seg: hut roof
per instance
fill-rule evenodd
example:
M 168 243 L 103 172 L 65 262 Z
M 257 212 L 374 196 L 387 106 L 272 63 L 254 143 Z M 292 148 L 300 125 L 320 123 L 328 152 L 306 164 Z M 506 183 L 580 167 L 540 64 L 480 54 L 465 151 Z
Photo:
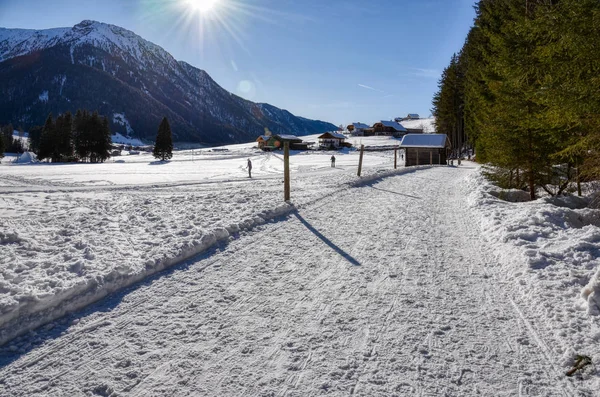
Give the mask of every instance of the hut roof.
M 270 136 L 266 135 L 260 135 L 257 139 L 257 141 L 261 140 L 261 139 L 265 141 L 268 141 L 270 138 Z
M 450 145 L 448 138 L 446 134 L 408 134 L 403 137 L 399 147 L 433 148 L 444 148 Z
M 396 131 L 405 132 L 406 132 L 406 129 L 400 124 L 394 121 L 389 121 L 381 120 L 381 121 L 377 123 L 381 123 L 383 126 L 388 127 L 394 128 Z
M 337 139 L 346 139 L 346 136 L 340 133 L 334 132 L 326 132 L 318 137 L 318 139 L 334 138 Z
M 419 114 L 408 114 L 407 118 L 414 119 L 418 119 L 420 118 Z
M 284 141 L 295 141 L 302 142 L 302 139 L 294 135 L 282 134 L 277 134 L 276 137 L 277 137 Z

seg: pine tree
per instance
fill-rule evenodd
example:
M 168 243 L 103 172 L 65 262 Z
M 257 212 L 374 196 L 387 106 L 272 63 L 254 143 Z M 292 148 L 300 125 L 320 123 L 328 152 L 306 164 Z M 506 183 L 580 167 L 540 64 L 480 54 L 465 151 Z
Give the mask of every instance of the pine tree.
M 72 132 L 73 126 L 71 112 L 66 113 L 58 116 L 55 123 L 55 132 L 54 137 L 52 161 L 66 161 L 73 157 Z
M 52 157 L 53 147 L 53 142 L 55 126 L 52 113 L 50 113 L 44 125 L 40 139 L 40 145 L 38 154 L 38 158 L 41 160 Z
M 39 151 L 41 135 L 43 130 L 43 126 L 35 126 L 29 129 L 29 150 L 37 154 Z
M 159 127 L 154 148 L 153 153 L 154 157 L 163 161 L 167 160 L 172 158 L 172 152 L 173 148 L 172 139 L 172 133 L 168 121 L 166 117 L 164 117 Z
M 73 124 L 73 138 L 74 150 L 76 155 L 80 161 L 88 161 L 91 153 L 89 133 L 89 121 L 90 117 L 88 111 L 79 109 L 75 115 Z

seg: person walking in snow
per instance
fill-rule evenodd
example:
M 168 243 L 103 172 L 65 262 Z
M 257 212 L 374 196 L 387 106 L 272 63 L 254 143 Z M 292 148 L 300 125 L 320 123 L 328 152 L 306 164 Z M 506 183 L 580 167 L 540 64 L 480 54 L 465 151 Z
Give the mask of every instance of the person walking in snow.
M 335 168 L 335 161 L 336 159 L 334 155 L 332 155 L 331 158 L 331 167 Z
M 250 159 L 248 159 L 247 163 L 247 167 L 249 175 L 249 178 L 251 178 L 252 163 Z

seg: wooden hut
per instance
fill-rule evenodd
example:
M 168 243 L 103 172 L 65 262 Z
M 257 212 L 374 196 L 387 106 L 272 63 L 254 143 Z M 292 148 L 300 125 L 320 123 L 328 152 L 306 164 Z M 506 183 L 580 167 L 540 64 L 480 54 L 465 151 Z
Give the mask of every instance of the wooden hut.
M 258 144 L 258 148 L 263 149 L 264 151 L 264 149 L 267 144 L 267 143 L 271 137 L 271 136 L 266 135 L 262 135 L 258 137 L 256 141 Z
M 450 142 L 446 134 L 408 134 L 403 137 L 400 145 L 405 151 L 405 166 L 426 165 L 437 165 L 446 164 L 448 155 L 451 148 Z
M 289 142 L 291 150 L 307 150 L 309 143 L 307 142 L 303 142 L 302 139 L 294 135 L 280 134 L 276 135 L 266 136 L 264 135 L 257 138 L 258 146 L 263 150 L 267 151 L 283 149 L 285 142 Z

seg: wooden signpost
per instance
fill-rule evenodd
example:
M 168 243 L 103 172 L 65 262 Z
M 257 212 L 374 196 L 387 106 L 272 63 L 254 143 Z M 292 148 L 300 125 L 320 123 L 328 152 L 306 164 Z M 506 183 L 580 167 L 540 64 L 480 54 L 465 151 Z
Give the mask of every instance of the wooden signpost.
M 363 158 L 364 149 L 364 145 L 361 145 L 359 160 L 358 171 L 357 175 L 360 177 L 361 175 L 362 166 Z
M 284 200 L 289 202 L 290 198 L 290 180 L 289 157 L 289 142 L 285 142 L 284 145 Z

